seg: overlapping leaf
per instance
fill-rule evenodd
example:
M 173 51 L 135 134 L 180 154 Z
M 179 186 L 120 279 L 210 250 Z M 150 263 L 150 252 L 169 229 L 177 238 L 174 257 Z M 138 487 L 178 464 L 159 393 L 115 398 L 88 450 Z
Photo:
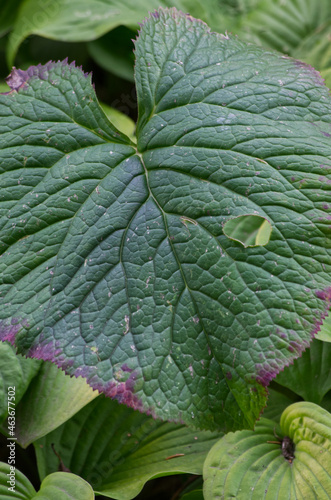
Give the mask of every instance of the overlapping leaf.
M 11 409 L 17 405 L 28 387 L 31 380 L 37 373 L 40 367 L 40 361 L 28 359 L 16 355 L 13 348 L 6 343 L 0 343 L 0 424 L 7 414 L 8 408 L 8 392 L 10 387 L 11 397 Z
M 32 442 L 50 432 L 67 420 L 98 395 L 97 391 L 92 391 L 83 378 L 71 378 L 66 375 L 54 365 L 50 363 L 44 363 L 40 371 L 28 389 L 16 410 L 16 426 L 15 435 L 19 444 L 25 448 Z
M 156 12 L 145 22 L 136 45 L 136 78 L 139 107 L 137 146 L 111 126 L 98 106 L 90 80 L 80 70 L 64 62 L 29 68 L 28 72 L 14 70 L 9 81 L 12 91 L 1 97 L 2 235 L 2 279 L 1 338 L 16 344 L 22 353 L 56 362 L 70 374 L 85 376 L 91 385 L 123 403 L 162 418 L 180 420 L 205 428 L 237 428 L 253 425 L 266 401 L 266 384 L 307 347 L 326 314 L 331 300 L 330 179 L 331 154 L 330 97 L 317 72 L 302 63 L 265 51 L 231 37 L 211 33 L 203 23 L 173 10 Z M 225 222 L 242 215 L 256 215 L 270 222 L 272 230 L 268 244 L 245 248 L 222 233 Z

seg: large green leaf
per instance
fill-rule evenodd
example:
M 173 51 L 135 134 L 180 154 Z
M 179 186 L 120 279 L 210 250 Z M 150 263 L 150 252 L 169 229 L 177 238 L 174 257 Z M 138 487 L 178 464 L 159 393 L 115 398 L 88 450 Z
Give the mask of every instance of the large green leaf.
M 111 498 L 121 500 L 132 500 L 141 490 L 146 482 L 153 477 L 178 473 L 202 474 L 202 467 L 206 456 L 210 448 L 219 438 L 219 434 L 208 431 L 193 431 L 184 426 L 171 423 L 162 423 L 101 396 L 92 402 L 64 424 L 35 443 L 39 471 L 41 478 L 58 469 L 59 460 L 52 450 L 52 445 L 66 468 L 86 479 L 93 487 L 96 492 Z
M 0 462 L 0 490 L 1 500 L 32 500 L 36 499 L 41 500 L 94 500 L 94 494 L 90 485 L 81 478 L 71 473 L 56 472 L 46 477 L 43 481 L 38 492 L 36 492 L 29 480 L 17 469 L 13 471 L 7 463 Z M 12 484 L 7 482 L 12 480 Z
M 85 376 L 91 386 L 132 407 L 165 419 L 180 420 L 198 427 L 232 429 L 252 426 L 266 402 L 266 387 L 272 378 L 306 349 L 330 306 L 331 244 L 330 234 L 331 186 L 328 169 L 331 165 L 331 99 L 317 72 L 303 64 L 244 43 L 235 38 L 211 33 L 204 23 L 172 10 L 155 12 L 143 26 L 136 47 L 136 74 L 139 114 L 136 146 L 109 124 L 98 105 L 89 77 L 65 62 L 32 67 L 28 71 L 14 70 L 9 80 L 12 91 L 0 97 L 2 189 L 1 193 L 2 277 L 1 339 L 13 342 L 23 354 L 55 362 L 70 374 Z M 241 215 L 261 216 L 271 223 L 272 230 L 268 244 L 245 248 L 222 232 L 224 223 Z
M 267 499 L 272 500 L 328 500 L 331 496 L 331 415 L 324 409 L 312 403 L 300 402 L 289 406 L 282 414 L 280 428 L 271 420 L 262 419 L 257 423 L 255 431 L 242 431 L 226 434 L 211 450 L 204 464 L 204 500 L 224 499 L 249 500 Z
M 32 442 L 53 430 L 67 420 L 98 395 L 97 391 L 93 391 L 86 383 L 86 380 L 81 378 L 71 378 L 65 375 L 63 371 L 58 370 L 56 366 L 50 363 L 44 363 L 39 373 L 24 395 L 16 412 L 16 436 L 18 441 L 21 446 L 26 447 Z

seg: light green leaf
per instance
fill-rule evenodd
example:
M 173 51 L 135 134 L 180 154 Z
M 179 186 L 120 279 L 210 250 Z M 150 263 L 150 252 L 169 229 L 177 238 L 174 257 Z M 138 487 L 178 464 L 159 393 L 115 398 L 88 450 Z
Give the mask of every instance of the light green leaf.
M 223 229 L 224 234 L 231 239 L 240 242 L 245 247 L 264 246 L 269 242 L 272 229 L 271 225 L 267 220 L 262 217 L 253 215 L 243 215 L 227 221 L 224 226 Z
M 18 13 L 14 29 L 10 36 L 8 47 L 8 60 L 10 66 L 14 63 L 14 59 L 19 46 L 31 34 L 62 41 L 88 41 L 95 40 L 111 30 L 121 25 L 138 27 L 138 23 L 152 11 L 158 8 L 176 4 L 181 7 L 180 1 L 176 2 L 164 0 L 56 0 L 41 3 L 33 0 L 26 0 L 22 5 Z
M 51 474 L 44 479 L 42 483 L 39 491 L 33 498 L 40 500 L 82 500 L 94 500 L 94 493 L 90 485 L 80 477 L 71 473 L 57 472 Z
M 101 103 L 101 106 L 108 118 L 118 130 L 119 130 L 128 137 L 134 142 L 136 142 L 135 134 L 135 123 L 131 118 L 120 111 L 105 104 Z
M 0 462 L 0 496 L 1 500 L 30 500 L 35 498 L 36 491 L 30 481 L 13 465 L 9 465 L 8 463 Z
M 42 483 L 39 492 L 36 492 L 29 480 L 16 468 L 14 473 L 8 464 L 0 462 L 0 494 L 1 500 L 32 500 L 36 499 L 41 500 L 94 500 L 94 493 L 90 485 L 80 477 L 70 473 L 56 472 L 46 477 Z M 12 478 L 16 478 L 12 481 L 14 486 L 8 483 L 8 475 L 12 473 Z
M 38 375 L 29 387 L 16 411 L 16 421 L 17 427 L 16 436 L 19 444 L 24 448 L 37 439 L 47 434 L 67 420 L 92 400 L 98 396 L 98 392 L 93 390 L 87 384 L 85 379 L 80 378 L 71 378 L 67 376 L 53 364 L 49 363 L 44 363 Z
M 14 393 L 14 399 L 11 399 L 11 408 L 16 407 L 29 385 L 32 379 L 39 370 L 41 362 L 36 360 L 28 359 L 16 354 L 12 346 L 7 343 L 0 343 L 0 422 L 4 419 L 7 414 L 8 406 L 8 389 L 11 388 L 11 393 Z
M 329 313 L 328 315 L 321 326 L 315 337 L 317 339 L 321 341 L 327 342 L 331 342 L 331 314 Z
M 0 339 L 12 341 L 23 354 L 55 362 L 71 375 L 83 375 L 91 386 L 120 402 L 163 419 L 172 419 L 203 428 L 227 430 L 253 426 L 266 403 L 268 383 L 307 348 L 330 307 L 331 245 L 330 230 L 331 104 L 329 93 L 315 70 L 303 64 L 242 42 L 235 37 L 212 33 L 204 23 L 173 10 L 154 12 L 144 24 L 136 44 L 136 75 L 138 102 L 137 146 L 109 123 L 99 106 L 90 79 L 79 68 L 60 62 L 14 71 L 8 81 L 13 91 L 0 97 L 0 112 L 3 131 L 0 137 L 1 183 L 1 278 Z M 245 248 L 225 235 L 222 228 L 230 219 L 249 214 L 268 220 L 273 228 L 267 245 Z
M 59 462 L 51 448 L 51 443 L 66 467 L 87 480 L 98 493 L 116 500 L 132 500 L 141 490 L 146 482 L 153 477 L 178 473 L 202 474 L 203 462 L 210 448 L 218 440 L 219 434 L 206 431 L 193 431 L 183 426 L 170 423 L 162 423 L 131 409 L 119 405 L 113 401 L 99 397 L 88 405 L 63 425 L 35 443 L 39 471 L 42 478 L 58 468 Z
M 270 500 L 297 500 L 301 499 L 318 500 L 329 500 L 331 493 L 331 415 L 324 409 L 312 403 L 300 402 L 288 407 L 282 414 L 280 428 L 271 420 L 261 419 L 256 425 L 255 431 L 242 431 L 227 434 L 211 449 L 204 466 L 204 500 L 213 500 L 217 498 L 243 500 L 259 500 L 263 498 Z

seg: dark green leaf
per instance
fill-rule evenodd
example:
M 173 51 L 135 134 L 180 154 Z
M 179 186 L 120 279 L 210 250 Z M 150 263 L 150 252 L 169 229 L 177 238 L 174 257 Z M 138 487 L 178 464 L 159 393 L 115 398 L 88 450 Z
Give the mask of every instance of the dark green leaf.
M 0 337 L 15 344 L 23 354 L 55 362 L 70 374 L 85 376 L 91 386 L 120 402 L 162 418 L 183 421 L 199 427 L 230 429 L 252 427 L 266 402 L 266 386 L 278 372 L 306 349 L 330 306 L 331 245 L 330 228 L 331 107 L 329 93 L 316 72 L 302 63 L 265 51 L 234 38 L 213 33 L 201 22 L 173 10 L 156 12 L 145 22 L 136 45 L 136 76 L 139 112 L 136 145 L 110 125 L 99 107 L 89 78 L 71 64 L 55 63 L 30 68 L 27 72 L 15 69 L 9 80 L 12 92 L 0 97 L 2 186 L 1 195 L 2 235 Z M 268 245 L 246 248 L 225 236 L 222 229 L 228 220 L 244 215 L 256 215 L 268 220 L 273 228 Z

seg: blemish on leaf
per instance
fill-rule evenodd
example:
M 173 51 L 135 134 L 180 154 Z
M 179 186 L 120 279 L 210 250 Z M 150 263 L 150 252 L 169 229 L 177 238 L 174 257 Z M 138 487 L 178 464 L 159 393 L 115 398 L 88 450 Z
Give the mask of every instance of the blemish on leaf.
M 116 399 L 119 403 L 124 404 L 136 410 L 143 411 L 144 409 L 142 401 L 134 394 L 134 389 L 136 381 L 136 374 L 133 370 L 128 379 L 124 382 L 109 381 L 104 387 L 102 384 L 92 385 L 92 387 L 104 393 L 108 397 L 112 399 Z
M 13 318 L 10 325 L 7 325 L 5 322 L 1 321 L 0 324 L 0 341 L 9 341 L 13 346 L 15 342 L 15 338 L 17 334 L 22 327 L 22 325 L 14 318 Z
M 32 346 L 28 351 L 27 356 L 37 359 L 41 359 L 45 361 L 50 361 L 54 362 L 58 365 L 56 358 L 62 353 L 61 349 L 56 347 L 53 342 L 48 342 L 46 343 L 41 343 L 37 345 Z

